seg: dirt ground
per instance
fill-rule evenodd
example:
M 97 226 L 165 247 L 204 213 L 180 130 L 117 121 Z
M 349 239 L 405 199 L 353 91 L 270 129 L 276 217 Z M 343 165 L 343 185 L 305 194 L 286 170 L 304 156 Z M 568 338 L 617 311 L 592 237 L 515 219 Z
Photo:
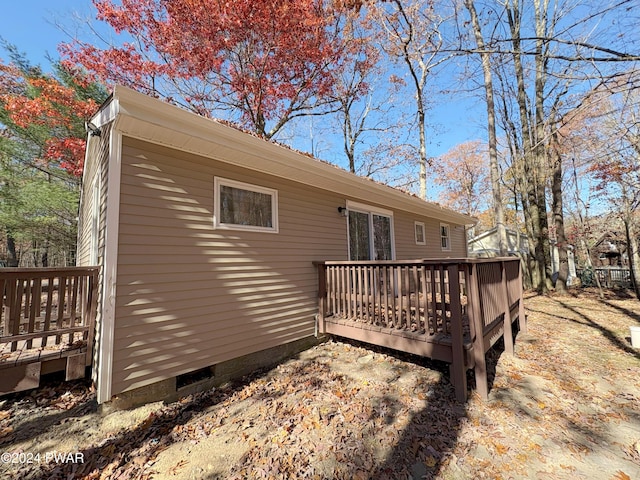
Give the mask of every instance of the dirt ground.
M 104 416 L 98 415 L 94 394 L 86 382 L 45 384 L 38 390 L 0 399 L 0 478 L 33 479 L 155 479 L 159 480 L 272 478 L 277 479 L 483 479 L 640 479 L 640 351 L 630 347 L 629 325 L 640 325 L 640 301 L 611 291 L 601 302 L 592 291 L 572 296 L 527 296 L 528 334 L 517 334 L 515 358 L 497 349 L 489 354 L 492 376 L 489 402 L 483 402 L 473 393 L 467 403 L 456 403 L 446 365 L 362 345 L 331 341 L 307 351 L 269 371 L 261 372 L 240 382 L 170 404 L 157 403 Z

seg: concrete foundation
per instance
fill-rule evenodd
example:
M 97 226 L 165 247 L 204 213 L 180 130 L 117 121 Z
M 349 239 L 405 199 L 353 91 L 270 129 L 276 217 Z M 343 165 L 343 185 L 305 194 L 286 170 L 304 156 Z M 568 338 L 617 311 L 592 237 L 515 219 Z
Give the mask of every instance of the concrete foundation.
M 152 402 L 163 401 L 168 403 L 189 395 L 206 391 L 234 380 L 263 368 L 272 367 L 285 360 L 309 348 L 322 342 L 324 338 L 307 337 L 303 339 L 226 361 L 209 367 L 211 377 L 177 388 L 177 378 L 174 377 L 142 387 L 121 393 L 114 397 L 109 401 L 99 406 L 101 413 L 105 415 L 114 411 L 134 408 Z

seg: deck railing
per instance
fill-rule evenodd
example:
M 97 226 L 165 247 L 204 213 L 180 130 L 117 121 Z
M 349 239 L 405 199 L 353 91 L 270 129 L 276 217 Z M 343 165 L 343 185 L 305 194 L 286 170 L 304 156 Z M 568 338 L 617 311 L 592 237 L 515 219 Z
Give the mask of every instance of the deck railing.
M 395 261 L 373 262 L 326 262 L 322 263 L 325 280 L 326 299 L 324 317 L 349 319 L 375 327 L 385 327 L 399 331 L 425 335 L 450 334 L 452 311 L 463 314 L 466 306 L 466 289 L 464 272 L 457 270 L 457 263 L 431 263 L 427 261 Z M 450 275 L 455 276 L 461 295 L 451 296 L 451 288 Z M 449 266 L 455 267 L 451 274 Z
M 14 352 L 19 348 L 23 351 L 43 348 L 52 345 L 83 343 L 90 350 L 92 346 L 97 303 L 98 267 L 68 267 L 64 268 L 0 268 L 0 350 Z
M 395 261 L 333 261 L 317 262 L 319 281 L 319 312 L 322 323 L 320 331 L 327 332 L 325 322 L 337 322 L 373 332 L 366 335 L 355 334 L 355 338 L 380 338 L 383 345 L 393 345 L 414 353 L 431 351 L 414 341 L 431 342 L 449 346 L 444 358 L 452 363 L 452 373 L 460 384 L 456 389 L 459 397 L 466 391 L 465 372 L 467 367 L 475 366 L 479 393 L 485 398 L 488 393 L 485 353 L 504 335 L 506 352 L 513 353 L 512 320 L 519 317 L 521 329 L 525 329 L 520 262 L 519 258 L 477 259 L 460 259 L 427 259 Z M 406 341 L 387 342 L 378 333 L 404 337 Z M 465 348 L 472 345 L 473 358 L 465 358 Z
M 596 284 L 594 277 L 595 274 L 598 278 L 600 285 L 606 288 L 631 288 L 632 285 L 631 280 L 630 269 L 626 267 L 596 267 L 592 269 L 577 269 L 576 272 L 577 276 L 581 279 L 583 286 L 595 286 Z

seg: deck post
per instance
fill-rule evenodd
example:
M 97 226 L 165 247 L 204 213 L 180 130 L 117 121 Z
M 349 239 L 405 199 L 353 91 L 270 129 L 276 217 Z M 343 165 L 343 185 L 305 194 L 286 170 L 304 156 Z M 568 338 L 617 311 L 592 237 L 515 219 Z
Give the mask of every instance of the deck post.
M 325 334 L 325 329 L 324 324 L 326 313 L 326 299 L 327 295 L 326 282 L 326 267 L 325 262 L 315 262 L 318 270 L 318 304 L 319 326 L 319 333 Z
M 476 388 L 480 397 L 484 400 L 488 400 L 488 383 L 486 359 L 486 353 L 484 347 L 484 328 L 480 304 L 479 281 L 476 263 L 470 263 L 468 266 L 467 276 L 468 292 L 468 310 L 469 320 L 473 345 L 473 352 L 475 365 L 474 370 L 476 382 Z
M 522 263 L 519 261 L 518 284 L 519 303 L 518 308 L 518 320 L 520 332 L 523 334 L 526 334 L 528 330 L 527 324 L 527 320 L 524 307 L 523 296 L 523 272 Z
M 452 361 L 450 370 L 451 374 L 451 379 L 455 389 L 456 399 L 460 402 L 465 402 L 467 398 L 466 366 L 464 360 L 464 353 L 462 315 L 460 297 L 459 272 L 459 264 L 454 264 L 447 267 L 449 288 L 451 323 Z M 444 291 L 441 294 L 444 299 Z M 443 317 L 446 312 L 443 311 Z
M 86 366 L 92 365 L 94 353 L 94 343 L 96 323 L 95 320 L 97 315 L 98 297 L 98 283 L 99 275 L 98 271 L 94 271 L 91 276 L 87 278 L 88 292 L 89 298 L 87 302 L 87 311 L 85 313 L 85 317 L 83 320 L 83 325 L 90 326 L 87 337 L 87 345 Z
M 511 312 L 510 308 L 508 290 L 506 270 L 504 261 L 500 261 L 500 273 L 502 281 L 502 290 L 501 294 L 502 300 L 502 306 L 504 313 L 504 318 L 503 322 L 504 328 L 503 338 L 504 338 L 505 351 L 510 355 L 514 355 L 514 347 Z

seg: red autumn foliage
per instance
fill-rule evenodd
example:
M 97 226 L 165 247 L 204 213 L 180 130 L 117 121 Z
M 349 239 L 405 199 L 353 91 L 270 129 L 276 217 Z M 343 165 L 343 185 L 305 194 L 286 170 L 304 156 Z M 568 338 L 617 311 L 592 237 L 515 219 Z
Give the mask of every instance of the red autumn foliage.
M 81 65 L 102 82 L 122 84 L 148 94 L 184 103 L 199 114 L 210 116 L 215 109 L 231 110 L 240 115 L 243 123 L 262 136 L 271 137 L 290 119 L 321 104 L 332 91 L 334 79 L 328 67 L 343 53 L 334 7 L 321 0 L 235 0 L 124 0 L 117 4 L 111 0 L 93 0 L 98 12 L 97 18 L 109 24 L 124 40 L 120 44 L 101 48 L 78 41 L 59 46 L 67 65 Z
M 42 127 L 46 128 L 50 135 L 44 141 L 41 161 L 45 164 L 53 163 L 64 169 L 73 175 L 78 176 L 82 174 L 85 148 L 84 131 L 80 131 L 78 127 L 98 109 L 96 101 L 80 99 L 75 89 L 64 85 L 55 78 L 46 76 L 31 76 L 12 65 L 0 65 L 0 83 L 3 92 L 0 96 L 0 102 L 8 114 L 11 121 L 19 128 Z

